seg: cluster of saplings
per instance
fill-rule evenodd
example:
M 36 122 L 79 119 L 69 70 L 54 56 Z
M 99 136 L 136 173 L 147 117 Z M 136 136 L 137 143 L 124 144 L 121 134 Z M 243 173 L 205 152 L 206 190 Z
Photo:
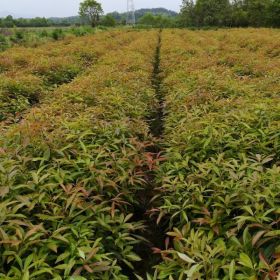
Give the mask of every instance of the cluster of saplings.
M 65 28 L 61 28 L 57 27 L 46 29 L 47 28 L 41 29 L 42 28 L 36 29 L 25 29 L 21 28 L 9 29 L 4 29 L 0 30 L 0 51 L 3 51 L 12 46 L 17 45 L 21 45 L 29 47 L 35 47 L 47 41 L 52 40 L 57 41 L 63 39 L 68 36 L 76 36 L 78 37 L 93 33 L 95 30 L 87 26 L 81 26 L 79 27 Z

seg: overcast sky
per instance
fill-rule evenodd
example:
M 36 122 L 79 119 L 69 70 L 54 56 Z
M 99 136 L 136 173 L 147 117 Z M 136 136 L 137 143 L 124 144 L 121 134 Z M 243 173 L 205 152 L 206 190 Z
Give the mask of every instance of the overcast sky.
M 76 15 L 78 10 L 79 4 L 82 0 L 0 0 L 0 12 L 7 12 L 18 15 L 23 16 L 43 16 L 47 17 L 56 16 L 69 16 Z M 142 8 L 163 7 L 177 11 L 179 10 L 182 0 L 134 0 L 136 9 Z M 118 11 L 126 11 L 126 0 L 98 0 L 101 2 L 105 12 Z

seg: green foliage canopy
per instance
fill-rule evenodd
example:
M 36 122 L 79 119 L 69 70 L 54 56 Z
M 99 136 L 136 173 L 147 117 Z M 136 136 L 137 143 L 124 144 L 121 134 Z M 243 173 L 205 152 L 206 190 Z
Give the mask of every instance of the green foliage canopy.
M 80 5 L 79 15 L 83 18 L 85 19 L 94 27 L 97 25 L 100 19 L 100 15 L 103 14 L 103 10 L 101 4 L 94 0 L 84 0 Z
M 240 27 L 254 26 L 257 27 L 265 26 L 272 27 L 280 27 L 280 0 L 236 0 L 232 1 L 226 0 L 198 0 L 195 2 L 192 0 L 183 0 L 181 8 L 180 19 L 182 26 L 217 26 Z
M 116 20 L 113 16 L 108 14 L 109 15 L 104 16 L 101 20 L 100 24 L 103 26 L 114 27 L 117 25 L 117 21 Z
M 173 17 L 168 16 L 160 14 L 159 15 L 155 15 L 151 13 L 147 13 L 139 19 L 138 23 L 142 25 L 145 25 L 155 27 L 173 27 L 175 24 L 175 18 Z

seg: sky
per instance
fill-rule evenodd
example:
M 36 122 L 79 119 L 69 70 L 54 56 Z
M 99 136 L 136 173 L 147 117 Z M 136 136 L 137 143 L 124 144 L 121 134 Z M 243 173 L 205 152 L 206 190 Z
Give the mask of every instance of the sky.
M 82 0 L 0 0 L 0 14 L 8 12 L 11 14 L 21 16 L 60 17 L 77 15 L 78 11 L 79 4 Z M 144 8 L 163 7 L 177 11 L 180 9 L 181 0 L 134 0 L 136 9 Z M 118 11 L 122 12 L 126 10 L 126 0 L 99 0 L 102 5 L 105 12 Z

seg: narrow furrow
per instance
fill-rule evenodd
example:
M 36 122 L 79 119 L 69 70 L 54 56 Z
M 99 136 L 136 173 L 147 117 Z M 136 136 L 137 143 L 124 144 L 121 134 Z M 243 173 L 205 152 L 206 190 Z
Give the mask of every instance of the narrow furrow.
M 162 87 L 161 58 L 161 50 L 162 34 L 162 30 L 160 30 L 159 33 L 158 38 L 158 42 L 155 53 L 154 62 L 153 61 L 154 67 L 152 75 L 152 85 L 154 89 L 156 98 L 157 100 L 154 112 L 151 114 L 149 122 L 150 127 L 150 131 L 153 136 L 157 138 L 161 138 L 163 132 L 164 126 L 164 113 L 163 109 L 164 101 L 164 96 Z
M 152 273 L 153 267 L 161 261 L 160 256 L 154 253 L 154 249 L 157 248 L 163 249 L 164 245 L 165 234 L 163 228 L 157 224 L 156 218 L 151 215 L 152 211 L 156 206 L 153 199 L 156 195 L 157 184 L 156 179 L 156 171 L 158 164 L 161 160 L 161 155 L 162 151 L 161 144 L 161 139 L 164 129 L 164 94 L 162 86 L 161 55 L 162 30 L 161 29 L 158 34 L 158 39 L 153 62 L 153 71 L 151 77 L 151 84 L 154 90 L 155 100 L 154 107 L 146 121 L 148 122 L 150 133 L 153 138 L 153 143 L 146 148 L 147 159 L 149 168 L 145 172 L 147 185 L 145 189 L 139 191 L 138 198 L 140 202 L 135 209 L 135 219 L 144 222 L 146 229 L 142 234 L 143 240 L 145 240 L 136 247 L 136 253 L 141 257 L 142 261 L 136 264 L 135 267 L 136 274 L 144 278 L 146 278 L 147 273 Z

